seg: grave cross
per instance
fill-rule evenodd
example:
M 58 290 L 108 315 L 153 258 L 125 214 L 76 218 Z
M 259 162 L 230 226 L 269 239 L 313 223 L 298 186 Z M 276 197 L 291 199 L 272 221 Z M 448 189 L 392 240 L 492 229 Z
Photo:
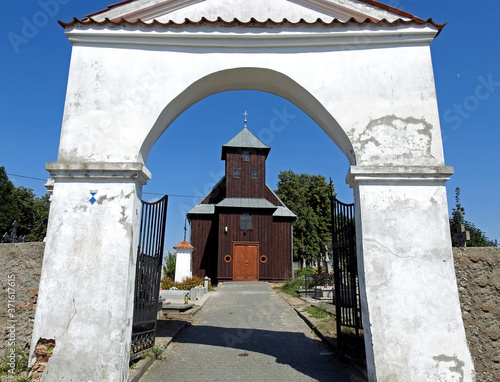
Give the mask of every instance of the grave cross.
M 10 235 L 6 232 L 3 236 L 2 238 L 4 243 L 20 243 L 24 242 L 24 236 L 18 237 L 17 235 L 17 231 L 18 225 L 17 221 L 14 221 L 12 225 L 13 227 L 12 233 Z
M 453 235 L 453 242 L 459 246 L 460 247 L 466 247 L 466 242 L 471 239 L 470 238 L 470 232 L 465 229 L 465 224 L 461 224 L 457 226 L 456 231 Z
M 186 240 L 187 228 L 187 219 L 185 219 L 184 232 L 184 240 Z

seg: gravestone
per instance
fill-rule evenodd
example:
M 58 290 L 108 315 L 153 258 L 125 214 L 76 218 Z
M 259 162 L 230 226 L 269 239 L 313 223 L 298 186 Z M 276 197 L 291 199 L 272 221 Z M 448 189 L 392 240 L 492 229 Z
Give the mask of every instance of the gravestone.
M 11 235 L 6 232 L 3 236 L 1 242 L 6 243 L 23 243 L 25 238 L 24 236 L 17 236 L 17 230 L 19 225 L 18 224 L 16 219 L 12 224 L 13 228 Z
M 457 225 L 456 230 L 453 234 L 453 242 L 456 246 L 461 247 L 466 247 L 467 241 L 471 240 L 470 239 L 470 231 L 467 231 L 464 224 L 461 224 Z

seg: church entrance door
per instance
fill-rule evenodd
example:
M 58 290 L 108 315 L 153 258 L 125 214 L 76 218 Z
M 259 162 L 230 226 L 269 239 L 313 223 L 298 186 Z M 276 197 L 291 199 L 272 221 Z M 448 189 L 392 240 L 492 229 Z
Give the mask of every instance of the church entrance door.
M 259 244 L 239 243 L 234 243 L 233 246 L 233 281 L 258 281 L 259 277 L 258 259 L 259 251 Z

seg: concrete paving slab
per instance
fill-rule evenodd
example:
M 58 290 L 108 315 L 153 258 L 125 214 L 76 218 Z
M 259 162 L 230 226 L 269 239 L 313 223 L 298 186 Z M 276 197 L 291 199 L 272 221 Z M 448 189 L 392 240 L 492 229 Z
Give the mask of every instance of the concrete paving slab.
M 348 367 L 333 357 L 330 351 L 287 303 L 273 291 L 267 283 L 225 283 L 198 314 L 190 327 L 185 328 L 166 350 L 163 359 L 155 362 L 142 378 L 142 382 L 169 381 L 270 381 L 326 381 L 346 382 L 351 380 Z

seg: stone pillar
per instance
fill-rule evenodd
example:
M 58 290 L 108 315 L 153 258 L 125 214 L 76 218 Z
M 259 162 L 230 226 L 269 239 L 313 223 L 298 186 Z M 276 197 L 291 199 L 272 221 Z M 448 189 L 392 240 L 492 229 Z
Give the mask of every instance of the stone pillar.
M 451 245 L 445 184 L 453 172 L 451 167 L 360 167 L 352 166 L 348 175 L 348 182 L 354 190 L 356 209 L 356 225 L 360 289 L 362 294 L 362 308 L 369 381 L 474 381 L 474 370 L 466 339 L 460 308 Z
M 181 282 L 184 278 L 188 277 L 192 277 L 192 254 L 194 247 L 189 243 L 185 239 L 182 242 L 172 248 L 176 249 L 176 257 L 175 282 Z
M 141 206 L 141 187 L 151 176 L 142 163 L 91 163 L 85 164 L 49 163 L 47 167 L 55 181 L 51 204 L 48 229 L 31 350 L 31 364 L 35 362 L 34 350 L 38 343 L 54 339 L 55 345 L 53 352 L 44 368 L 42 381 L 71 381 L 118 382 L 126 381 L 128 376 L 132 321 L 136 255 Z

